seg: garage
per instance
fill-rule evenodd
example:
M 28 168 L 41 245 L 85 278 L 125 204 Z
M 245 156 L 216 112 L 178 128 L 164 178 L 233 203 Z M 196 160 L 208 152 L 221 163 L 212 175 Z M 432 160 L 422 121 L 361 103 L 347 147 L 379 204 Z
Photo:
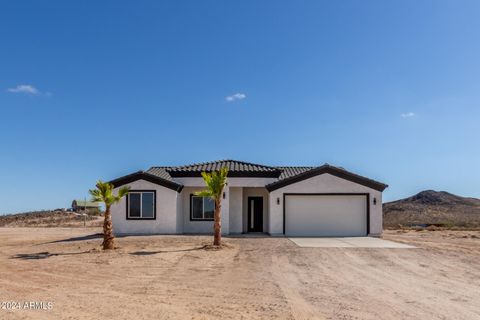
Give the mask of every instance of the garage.
M 298 236 L 302 237 L 309 236 L 335 237 L 350 236 L 366 236 L 369 232 L 368 228 L 369 220 L 369 203 L 368 194 L 315 194 L 284 194 L 284 233 L 288 236 Z

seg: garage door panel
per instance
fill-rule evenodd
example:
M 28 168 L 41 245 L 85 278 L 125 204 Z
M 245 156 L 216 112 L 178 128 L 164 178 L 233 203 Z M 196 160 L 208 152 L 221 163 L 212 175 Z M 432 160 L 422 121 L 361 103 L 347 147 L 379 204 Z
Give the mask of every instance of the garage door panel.
M 367 204 L 365 195 L 285 195 L 285 234 L 289 236 L 365 236 L 367 233 Z

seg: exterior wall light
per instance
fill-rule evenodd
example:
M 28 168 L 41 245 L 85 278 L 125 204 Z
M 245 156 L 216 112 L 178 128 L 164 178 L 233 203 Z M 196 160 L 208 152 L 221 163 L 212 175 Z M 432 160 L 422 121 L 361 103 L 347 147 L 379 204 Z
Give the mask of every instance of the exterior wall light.
M 377 200 L 375 196 L 373 199 L 373 204 L 376 205 L 377 204 Z
M 277 205 L 280 205 L 280 199 L 281 198 L 277 197 Z
M 226 197 L 226 193 L 224 191 L 223 193 L 223 199 L 227 198 Z

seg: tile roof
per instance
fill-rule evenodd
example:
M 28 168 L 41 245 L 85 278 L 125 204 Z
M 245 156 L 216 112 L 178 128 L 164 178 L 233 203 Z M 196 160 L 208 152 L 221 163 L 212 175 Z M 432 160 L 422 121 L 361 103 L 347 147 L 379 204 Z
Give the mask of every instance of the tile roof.
M 174 190 L 180 191 L 184 186 L 175 180 L 176 177 L 200 177 L 202 172 L 210 172 L 226 167 L 229 169 L 228 177 L 265 177 L 278 179 L 267 185 L 267 190 L 272 191 L 287 185 L 298 182 L 323 173 L 327 173 L 382 191 L 387 187 L 387 185 L 353 173 L 348 171 L 343 168 L 325 164 L 321 166 L 281 166 L 275 167 L 233 160 L 219 160 L 213 161 L 181 166 L 164 166 L 152 167 L 145 172 L 141 171 L 111 181 L 116 186 L 130 182 L 140 178 L 163 185 Z
M 279 181 L 290 177 L 295 176 L 302 173 L 312 169 L 316 167 L 306 166 L 284 166 L 280 167 L 276 167 L 282 171 L 282 172 L 279 177 Z
M 229 175 L 233 177 L 236 176 L 246 176 L 277 177 L 281 174 L 281 170 L 275 167 L 233 160 L 219 160 L 217 161 L 205 162 L 181 166 L 159 167 L 152 167 L 147 172 L 160 176 L 160 175 L 164 176 L 165 174 L 171 177 L 193 176 L 200 176 L 200 172 L 209 172 L 221 169 L 226 166 L 229 170 Z
M 175 182 L 174 181 L 166 169 L 168 167 L 152 167 L 146 171 L 147 173 L 152 174 L 159 177 L 169 181 Z

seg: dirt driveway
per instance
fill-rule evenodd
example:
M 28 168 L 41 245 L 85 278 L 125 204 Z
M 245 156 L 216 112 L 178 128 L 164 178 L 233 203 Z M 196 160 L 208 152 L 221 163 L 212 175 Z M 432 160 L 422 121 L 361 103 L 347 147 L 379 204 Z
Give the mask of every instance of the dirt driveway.
M 210 237 L 196 236 L 167 236 L 127 237 L 118 239 L 119 250 L 108 253 L 92 250 L 99 247 L 101 240 L 94 238 L 74 238 L 96 233 L 98 229 L 26 228 L 0 228 L 0 301 L 33 301 L 54 302 L 51 310 L 0 310 L 0 319 L 480 319 L 480 232 L 387 232 L 384 238 L 414 245 L 417 249 L 329 248 L 300 248 L 286 238 L 225 238 L 228 248 L 218 251 L 205 250 L 201 247 L 211 241 Z M 54 242 L 67 239 L 75 241 Z

